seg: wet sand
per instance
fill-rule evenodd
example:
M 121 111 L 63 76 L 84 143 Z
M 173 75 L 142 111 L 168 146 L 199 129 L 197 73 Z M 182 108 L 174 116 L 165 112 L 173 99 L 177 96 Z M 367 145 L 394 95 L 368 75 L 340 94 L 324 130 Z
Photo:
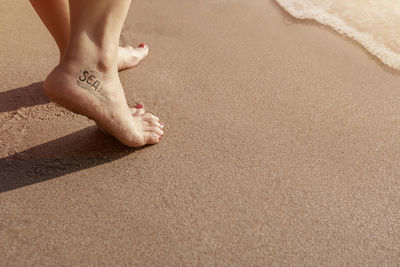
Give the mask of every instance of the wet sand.
M 141 102 L 166 123 L 166 134 L 161 144 L 140 149 L 129 149 L 99 132 L 88 119 L 71 113 L 49 102 L 40 90 L 41 82 L 58 60 L 57 50 L 49 35 L 27 2 L 10 1 L 0 6 L 0 82 L 0 266 L 47 265 L 123 265 L 127 266 L 228 265 L 239 266 L 268 265 L 378 265 L 399 263 L 400 255 L 400 164 L 400 74 L 390 70 L 365 52 L 361 46 L 318 24 L 294 20 L 270 0 L 137 1 L 132 4 L 121 38 L 123 44 L 138 44 L 143 41 L 150 46 L 150 55 L 138 68 L 122 72 L 121 77 L 129 103 Z

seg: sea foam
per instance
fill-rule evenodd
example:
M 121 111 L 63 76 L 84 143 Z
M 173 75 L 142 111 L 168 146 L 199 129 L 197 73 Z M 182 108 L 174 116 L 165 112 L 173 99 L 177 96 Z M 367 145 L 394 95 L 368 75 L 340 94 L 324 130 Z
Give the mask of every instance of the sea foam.
M 276 0 L 280 6 L 293 16 L 300 19 L 313 19 L 318 22 L 330 26 L 340 33 L 344 34 L 360 43 L 372 54 L 379 58 L 385 64 L 395 69 L 400 70 L 400 0 Z

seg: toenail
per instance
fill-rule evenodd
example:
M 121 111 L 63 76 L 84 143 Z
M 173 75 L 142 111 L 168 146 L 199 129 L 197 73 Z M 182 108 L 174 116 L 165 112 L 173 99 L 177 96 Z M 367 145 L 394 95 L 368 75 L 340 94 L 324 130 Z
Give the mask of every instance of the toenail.
M 137 109 L 142 109 L 143 107 L 143 105 L 142 104 L 138 104 L 135 106 L 133 106 Z
M 162 137 L 159 137 L 159 141 L 161 141 Z
M 140 43 L 138 47 L 143 48 L 147 45 L 145 43 L 141 43 L 141 45 Z
M 163 127 L 164 125 L 164 123 L 160 122 L 159 122 Z

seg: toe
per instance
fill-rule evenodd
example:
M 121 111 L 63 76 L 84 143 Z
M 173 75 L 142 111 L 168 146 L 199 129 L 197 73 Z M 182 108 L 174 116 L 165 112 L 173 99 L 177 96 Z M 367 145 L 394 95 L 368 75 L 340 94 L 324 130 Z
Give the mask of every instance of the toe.
M 158 134 L 159 136 L 163 136 L 164 135 L 164 131 L 159 127 L 155 126 L 145 126 L 145 130 L 148 132 L 150 132 Z
M 138 104 L 136 105 L 131 108 L 130 107 L 132 114 L 133 115 L 143 115 L 145 112 L 144 106 L 142 104 Z
M 155 126 L 161 129 L 165 128 L 164 127 L 164 125 L 160 122 L 156 120 L 144 120 L 143 123 L 146 126 Z
M 142 43 L 138 45 L 138 48 L 140 48 L 146 51 L 147 54 L 149 49 L 149 48 L 146 43 Z
M 160 142 L 162 138 L 162 137 L 155 133 L 149 133 L 147 136 L 147 144 L 156 144 Z
M 164 124 L 162 123 L 158 117 L 150 113 L 145 113 L 143 116 L 143 121 L 145 124 L 146 125 L 156 126 L 162 129 L 164 128 Z
M 145 44 L 141 44 L 136 48 L 134 48 L 130 46 L 124 47 L 120 47 L 118 53 L 118 69 L 119 71 L 135 67 L 136 66 L 148 55 L 149 49 L 147 45 Z
M 143 116 L 143 120 L 146 121 L 152 122 L 154 121 L 159 122 L 159 118 L 156 116 L 150 113 L 145 113 Z
M 145 44 L 141 44 L 136 48 L 131 48 L 130 50 L 130 54 L 134 56 L 139 61 L 140 61 L 148 55 L 149 51 L 149 49 L 147 45 Z
M 136 61 L 138 63 L 143 59 L 149 54 L 149 47 L 145 44 L 140 44 L 138 47 L 134 48 L 132 46 L 126 47 L 128 48 L 127 52 L 132 61 Z

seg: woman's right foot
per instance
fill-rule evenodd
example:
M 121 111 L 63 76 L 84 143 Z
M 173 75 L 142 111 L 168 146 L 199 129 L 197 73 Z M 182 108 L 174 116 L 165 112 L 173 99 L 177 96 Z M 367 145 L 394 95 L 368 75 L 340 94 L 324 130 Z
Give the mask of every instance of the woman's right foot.
M 82 62 L 74 61 L 64 62 L 59 65 L 49 74 L 44 83 L 43 87 L 45 94 L 55 102 L 68 109 L 76 113 L 84 115 L 91 119 L 93 119 L 102 130 L 112 135 L 125 145 L 132 147 L 137 147 L 149 144 L 156 144 L 161 141 L 163 134 L 163 125 L 156 116 L 149 113 L 145 113 L 142 106 L 137 106 L 133 109 L 130 109 L 127 104 L 124 93 L 117 71 L 105 70 L 101 71 L 94 67 L 86 67 Z

